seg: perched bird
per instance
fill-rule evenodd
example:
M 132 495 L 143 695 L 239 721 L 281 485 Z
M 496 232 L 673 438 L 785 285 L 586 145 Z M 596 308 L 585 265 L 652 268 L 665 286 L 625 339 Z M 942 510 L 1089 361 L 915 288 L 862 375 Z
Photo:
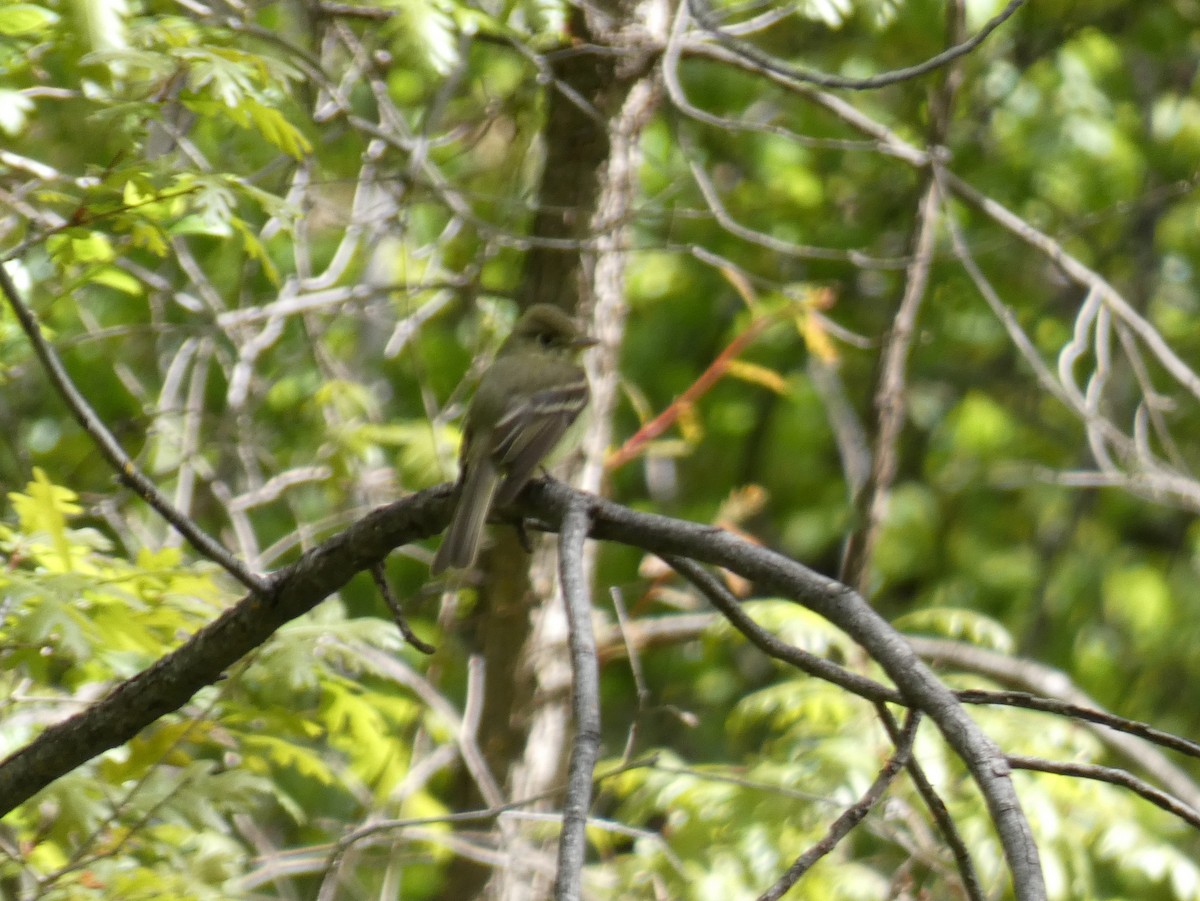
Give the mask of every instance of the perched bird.
M 552 451 L 588 403 L 590 394 L 586 376 L 578 361 L 581 351 L 597 342 L 583 334 L 562 309 L 541 303 L 526 310 L 482 377 L 466 414 L 456 504 L 451 523 L 430 570 L 434 576 L 450 568 L 469 568 L 476 559 L 483 529 L 491 509 L 511 502 L 530 479 L 539 463 Z

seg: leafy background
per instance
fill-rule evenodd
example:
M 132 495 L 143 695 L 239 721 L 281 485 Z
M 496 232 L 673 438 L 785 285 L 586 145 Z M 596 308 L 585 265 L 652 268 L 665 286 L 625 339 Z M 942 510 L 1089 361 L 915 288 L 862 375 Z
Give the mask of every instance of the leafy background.
M 96 411 L 163 491 L 256 568 L 277 568 L 374 505 L 453 476 L 460 414 L 480 365 L 512 323 L 537 196 L 546 106 L 545 60 L 571 43 L 568 6 L 554 2 L 378 4 L 360 15 L 320 4 L 92 3 L 0 4 L 0 243 L 8 268 Z M 725 376 L 637 458 L 606 473 L 605 492 L 630 505 L 737 527 L 822 572 L 837 574 L 846 535 L 862 524 L 838 431 L 849 420 L 871 427 L 880 356 L 904 286 L 923 174 L 807 95 L 697 51 L 680 60 L 679 85 L 696 108 L 754 128 L 716 128 L 666 97 L 642 135 L 614 432 L 617 445 L 687 389 L 724 349 L 763 317 L 776 317 Z M 450 606 L 426 580 L 430 548 L 402 548 L 388 572 L 438 654 L 428 661 L 403 644 L 365 578 L 294 624 L 182 710 L 43 791 L 0 826 L 2 892 L 25 898 L 164 898 L 439 897 L 457 859 L 479 854 L 471 833 L 441 817 L 461 807 L 462 765 L 453 752 L 465 690 L 471 595 Z M 1200 667 L 1194 477 L 1197 397 L 1118 333 L 1100 409 L 1127 433 L 1153 418 L 1150 444 L 1187 490 L 1150 491 L 1132 453 L 1098 479 L 1087 424 L 1044 388 L 976 287 L 942 226 L 911 353 L 897 477 L 865 587 L 870 600 L 900 627 L 1051 664 L 1108 709 L 1189 736 L 1200 727 L 1185 690 Z M 1104 276 L 1184 362 L 1195 361 L 1199 133 L 1195 3 L 1032 2 L 953 70 L 840 98 L 915 146 L 940 129 L 950 170 Z M 589 881 L 597 897 L 750 898 L 773 880 L 872 779 L 891 747 L 867 704 L 767 663 L 688 595 L 627 549 L 600 549 L 596 604 L 617 588 L 637 620 L 678 618 L 675 635 L 638 653 L 648 695 L 642 700 L 618 641 L 602 670 L 606 738 Z M 6 752 L 157 659 L 238 597 L 236 587 L 122 488 L 52 392 L 9 310 L 0 311 L 0 520 L 3 704 L 0 739 Z M 1018 773 L 1054 898 L 1200 899 L 1200 845 L 1186 826 L 1115 786 Z M 758 48 L 806 67 L 858 77 L 910 64 L 945 48 L 946 9 L 926 0 L 811 0 L 753 39 Z M 910 787 L 904 785 L 794 891 L 803 898 L 955 897 L 953 866 Z M 1051 369 L 1072 338 L 1086 291 L 978 207 L 954 198 L 943 207 L 1008 311 Z M 974 714 L 1008 752 L 1112 764 L 1111 752 L 1091 731 L 1035 714 L 996 708 Z M 974 851 L 985 884 L 1005 892 L 999 854 L 977 796 L 935 735 L 922 731 L 917 752 Z M 791 642 L 871 671 L 856 648 L 806 611 L 759 597 L 746 607 Z M 1000 6 L 966 2 L 966 28 L 977 30 Z M 944 671 L 952 687 L 990 684 L 978 674 Z M 353 833 L 380 818 L 412 820 L 406 828 Z M 720 10 L 740 22 L 769 8 Z M 1081 361 L 1100 368 L 1098 340 Z

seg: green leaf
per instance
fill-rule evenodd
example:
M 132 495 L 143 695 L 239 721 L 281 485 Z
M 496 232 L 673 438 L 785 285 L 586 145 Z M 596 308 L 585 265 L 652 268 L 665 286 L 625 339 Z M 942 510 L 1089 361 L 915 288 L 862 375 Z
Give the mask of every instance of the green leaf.
M 976 611 L 962 608 L 944 607 L 935 607 L 913 611 L 898 618 L 894 623 L 896 628 L 908 632 L 930 632 L 950 638 L 962 640 L 1003 653 L 1012 653 L 1015 644 L 1011 634 L 1001 623 Z
M 276 109 L 266 106 L 250 96 L 248 92 L 236 93 L 232 89 L 225 91 L 221 102 L 202 98 L 188 98 L 184 104 L 202 116 L 225 118 L 244 128 L 253 130 L 278 149 L 298 159 L 312 152 L 312 145 L 302 133 L 296 128 Z
M 234 218 L 229 222 L 233 228 L 242 238 L 243 248 L 251 259 L 257 260 L 262 266 L 264 272 L 272 283 L 277 286 L 281 283 L 278 270 L 273 261 L 268 255 L 265 248 L 254 232 L 239 218 Z
M 363 443 L 390 446 L 398 448 L 398 467 L 406 478 L 415 484 L 432 484 L 448 477 L 442 465 L 447 456 L 456 452 L 461 436 L 459 429 L 447 424 L 436 426 L 425 420 L 380 424 L 366 424 L 357 429 L 351 445 L 358 447 Z
M 0 34 L 12 37 L 33 35 L 57 23 L 60 19 L 57 14 L 43 7 L 32 4 L 17 3 L 0 8 Z
M 448 74 L 457 63 L 459 56 L 455 24 L 446 3 L 435 0 L 419 3 L 402 2 L 391 4 L 398 8 L 399 14 L 393 20 L 394 26 L 400 33 L 403 52 L 419 54 L 423 61 L 442 76 Z
M 268 760 L 276 767 L 293 769 L 300 775 L 314 780 L 322 785 L 329 786 L 338 784 L 338 777 L 329 767 L 322 756 L 310 749 L 276 736 L 259 733 L 253 733 L 242 736 L 242 744 L 248 754 L 257 754 Z
M 106 234 L 98 231 L 87 231 L 83 229 L 73 229 L 66 233 L 52 236 L 48 242 L 48 246 L 53 257 L 63 265 L 67 266 L 79 263 L 106 263 L 114 260 L 115 252 L 110 239 Z
M 170 249 L 170 245 L 162 228 L 153 223 L 142 221 L 136 221 L 131 225 L 130 235 L 134 246 L 143 249 L 156 256 L 162 258 L 166 256 Z
M 71 545 L 67 537 L 66 517 L 82 513 L 82 508 L 75 503 L 77 496 L 73 491 L 52 484 L 41 468 L 34 468 L 34 480 L 26 485 L 27 494 L 13 492 L 8 495 L 20 520 L 23 530 L 29 533 L 41 533 L 49 536 L 58 552 L 64 571 L 72 569 Z
M 250 124 L 269 142 L 284 152 L 297 159 L 301 159 L 312 152 L 312 146 L 308 139 L 277 110 L 247 98 L 242 101 L 240 110 L 248 116 Z M 247 122 L 238 122 L 244 126 Z
M 118 268 L 109 266 L 98 270 L 90 275 L 89 280 L 96 284 L 104 285 L 131 296 L 141 296 L 144 292 L 144 287 L 138 279 L 126 272 Z

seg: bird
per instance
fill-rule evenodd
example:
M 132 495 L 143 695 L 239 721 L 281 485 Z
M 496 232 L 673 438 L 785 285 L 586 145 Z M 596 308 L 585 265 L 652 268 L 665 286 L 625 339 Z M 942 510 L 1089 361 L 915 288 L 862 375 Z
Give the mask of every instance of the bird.
M 512 331 L 481 378 L 465 418 L 454 512 L 448 529 L 431 567 L 431 575 L 472 566 L 476 560 L 484 526 L 491 510 L 511 503 L 530 479 L 538 466 L 562 440 L 590 400 L 590 389 L 579 358 L 582 351 L 598 342 L 585 334 L 563 310 L 547 303 L 530 306 L 518 319 Z

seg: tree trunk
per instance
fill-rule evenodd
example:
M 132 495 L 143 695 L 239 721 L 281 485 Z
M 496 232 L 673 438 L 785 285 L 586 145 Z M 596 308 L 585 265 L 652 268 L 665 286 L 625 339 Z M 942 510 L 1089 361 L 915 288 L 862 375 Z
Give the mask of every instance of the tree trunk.
M 624 280 L 630 221 L 640 160 L 639 137 L 658 101 L 658 80 L 633 48 L 626 53 L 571 53 L 554 62 L 555 83 L 549 90 L 545 139 L 545 162 L 533 231 L 534 238 L 575 239 L 586 245 L 577 251 L 535 246 L 528 252 L 519 296 L 522 306 L 550 302 L 590 320 L 589 331 L 601 342 L 586 361 L 593 392 L 582 450 L 558 474 L 590 491 L 600 490 L 618 384 L 616 362 L 625 325 Z M 569 749 L 571 681 L 565 613 L 558 587 L 553 540 L 541 541 L 529 566 L 512 530 L 498 530 L 492 552 L 484 556 L 478 621 L 487 676 L 479 742 L 495 775 L 506 774 L 506 795 L 513 800 L 548 795 L 521 810 L 557 810 L 561 800 L 554 792 L 563 782 Z M 476 865 L 463 865 L 447 896 L 467 898 L 478 896 L 507 901 L 548 897 L 553 884 L 555 829 L 519 819 L 503 838 L 505 862 L 489 872 Z M 635 9 L 612 8 L 607 17 L 575 8 L 570 27 L 582 46 L 628 46 L 643 8 L 659 8 L 659 21 L 666 22 L 665 0 L 648 0 Z

